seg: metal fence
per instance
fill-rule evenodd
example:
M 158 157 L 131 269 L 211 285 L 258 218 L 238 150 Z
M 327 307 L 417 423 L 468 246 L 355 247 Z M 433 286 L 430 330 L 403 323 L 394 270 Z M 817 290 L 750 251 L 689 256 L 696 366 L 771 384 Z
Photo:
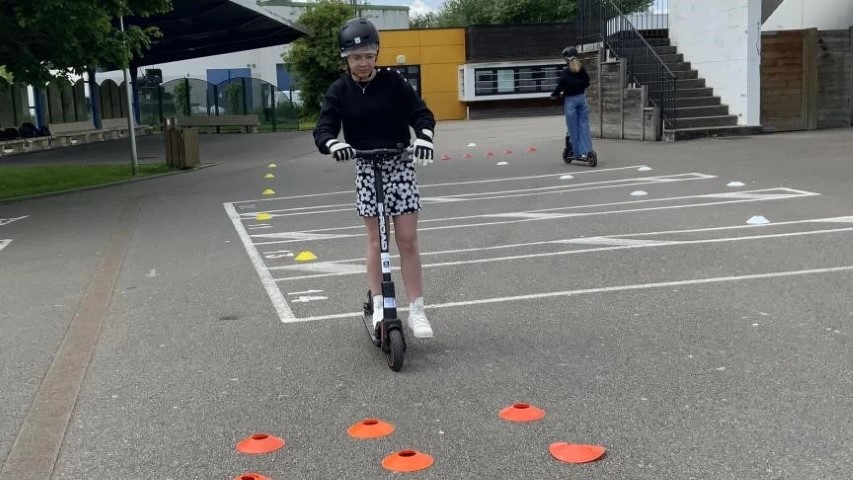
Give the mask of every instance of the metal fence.
M 263 80 L 244 77 L 238 77 L 216 84 L 197 79 L 183 78 L 170 81 L 160 85 L 140 87 L 139 104 L 142 124 L 162 125 L 165 118 L 179 116 L 207 116 L 256 114 L 261 124 L 260 129 L 273 131 L 286 130 L 297 130 L 299 126 L 297 109 L 287 94 L 278 90 L 274 85 Z
M 661 110 L 661 121 L 664 128 L 675 128 L 676 120 L 677 77 L 661 58 L 646 38 L 666 37 L 668 28 L 668 0 L 657 0 L 653 2 L 638 0 L 580 0 L 578 4 L 578 29 L 581 43 L 600 43 L 612 54 L 618 58 L 625 59 L 629 77 L 635 83 L 647 86 L 650 99 Z M 639 7 L 649 8 L 641 11 L 623 10 L 623 8 L 634 9 Z

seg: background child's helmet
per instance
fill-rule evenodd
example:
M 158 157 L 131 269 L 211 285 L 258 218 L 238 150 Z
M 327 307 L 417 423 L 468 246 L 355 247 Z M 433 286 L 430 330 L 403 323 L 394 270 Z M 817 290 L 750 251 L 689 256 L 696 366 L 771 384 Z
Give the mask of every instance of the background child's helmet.
M 577 56 L 578 52 L 576 48 L 572 46 L 570 46 L 563 49 L 562 54 L 563 58 L 572 58 Z

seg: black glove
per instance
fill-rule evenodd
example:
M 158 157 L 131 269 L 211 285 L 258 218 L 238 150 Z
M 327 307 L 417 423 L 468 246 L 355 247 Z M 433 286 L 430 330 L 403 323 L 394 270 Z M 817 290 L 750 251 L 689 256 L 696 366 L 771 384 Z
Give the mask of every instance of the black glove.
M 335 160 L 341 162 L 351 160 L 355 158 L 355 150 L 347 143 L 341 142 L 337 140 L 330 140 L 326 145 Z

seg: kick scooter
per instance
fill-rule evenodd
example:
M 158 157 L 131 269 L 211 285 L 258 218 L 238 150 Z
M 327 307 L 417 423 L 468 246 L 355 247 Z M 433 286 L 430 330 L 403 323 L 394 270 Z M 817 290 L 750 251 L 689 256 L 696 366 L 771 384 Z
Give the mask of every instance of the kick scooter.
M 368 290 L 366 300 L 363 304 L 363 322 L 374 345 L 379 348 L 385 353 L 388 366 L 395 372 L 400 370 L 403 366 L 406 343 L 401 320 L 397 317 L 396 299 L 394 286 L 391 274 L 391 263 L 389 249 L 388 218 L 385 203 L 381 166 L 386 162 L 412 162 L 406 154 L 407 150 L 402 147 L 394 149 L 357 150 L 355 156 L 358 161 L 369 162 L 373 168 L 380 239 L 380 258 L 382 277 L 381 289 L 383 300 L 383 320 L 379 322 L 374 331 L 372 319 L 374 309 L 373 305 L 372 292 Z
M 572 146 L 571 141 L 568 135 L 565 138 L 565 147 L 562 153 L 562 159 L 566 164 L 570 164 L 574 161 L 585 161 L 581 158 L 575 156 Z M 588 163 L 590 167 L 597 167 L 597 154 L 594 152 L 590 152 L 587 157 L 586 163 Z

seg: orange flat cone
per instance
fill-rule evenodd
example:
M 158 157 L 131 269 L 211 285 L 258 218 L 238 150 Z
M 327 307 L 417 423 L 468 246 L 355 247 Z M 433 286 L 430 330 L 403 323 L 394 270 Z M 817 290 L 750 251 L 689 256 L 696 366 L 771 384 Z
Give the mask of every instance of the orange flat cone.
M 564 442 L 551 443 L 549 450 L 550 454 L 557 460 L 567 463 L 578 464 L 591 462 L 599 459 L 606 453 L 606 447 L 595 445 L 572 444 Z
M 427 454 L 422 453 L 415 450 L 404 450 L 385 457 L 382 462 L 382 466 L 386 469 L 395 472 L 399 472 L 403 473 L 412 472 L 423 470 L 433 465 L 434 461 L 433 457 Z
M 536 148 L 531 146 L 527 149 L 527 153 L 533 153 L 539 151 Z
M 512 155 L 513 153 L 511 149 L 506 149 L 504 152 L 505 155 Z
M 270 453 L 284 447 L 285 441 L 282 439 L 266 433 L 257 433 L 238 443 L 236 447 L 238 452 L 248 454 L 263 454 Z
M 439 159 L 443 161 L 452 160 L 452 157 L 450 155 L 446 154 L 445 154 Z
M 473 158 L 473 157 L 470 153 L 466 153 L 462 156 L 467 159 Z
M 355 424 L 348 428 L 347 432 L 352 438 L 367 439 L 377 438 L 389 435 L 396 429 L 392 424 L 377 419 L 369 418 Z
M 484 155 L 489 156 L 494 156 L 494 153 L 490 151 L 486 151 L 488 152 Z
M 245 473 L 234 478 L 234 480 L 271 480 L 270 478 L 257 473 L 250 472 L 252 473 Z
M 539 420 L 545 416 L 545 411 L 525 403 L 517 403 L 500 411 L 499 417 L 505 420 L 513 422 L 529 422 Z

